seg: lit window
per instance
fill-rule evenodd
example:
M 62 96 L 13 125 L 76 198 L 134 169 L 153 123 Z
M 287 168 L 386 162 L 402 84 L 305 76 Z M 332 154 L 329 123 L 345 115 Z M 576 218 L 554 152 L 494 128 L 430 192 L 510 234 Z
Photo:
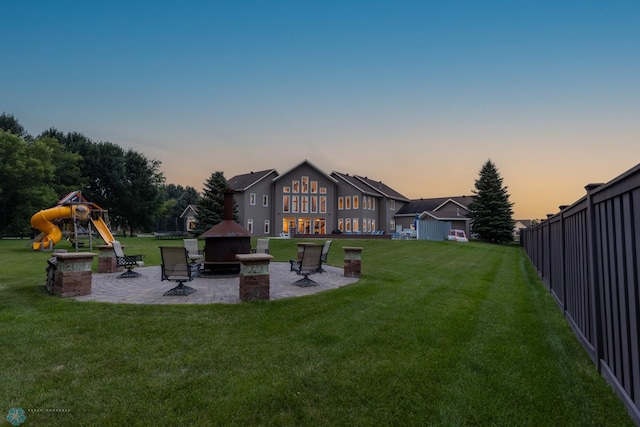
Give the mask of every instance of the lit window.
M 344 201 L 343 197 L 338 197 L 338 208 L 339 210 L 343 210 L 344 208 Z
M 345 199 L 345 209 L 351 209 L 351 196 L 346 196 Z
M 327 212 L 326 201 L 326 196 L 320 196 L 320 213 L 325 213 Z
M 290 212 L 290 196 L 286 195 L 288 196 L 283 196 L 283 212 Z
M 359 197 L 357 196 L 353 196 L 352 200 L 353 208 L 354 209 L 359 209 Z

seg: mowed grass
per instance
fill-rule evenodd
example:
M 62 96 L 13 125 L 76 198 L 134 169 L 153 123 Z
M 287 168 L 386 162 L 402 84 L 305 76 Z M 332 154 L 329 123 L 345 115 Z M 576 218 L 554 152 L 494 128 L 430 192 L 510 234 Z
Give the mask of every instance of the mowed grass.
M 596 426 L 633 425 L 621 403 L 598 373 L 519 247 L 420 241 L 335 240 L 328 260 L 331 265 L 342 266 L 343 246 L 363 246 L 361 280 L 353 285 L 303 298 L 232 305 L 140 306 L 82 302 L 47 295 L 43 288 L 47 253 L 33 253 L 25 240 L 0 240 L 0 364 L 0 411 L 15 407 L 25 408 L 29 425 L 61 425 L 380 426 Z M 182 241 L 124 238 L 125 253 L 144 253 L 146 264 L 160 264 L 158 246 Z M 271 240 L 270 249 L 277 262 L 296 257 L 296 240 Z

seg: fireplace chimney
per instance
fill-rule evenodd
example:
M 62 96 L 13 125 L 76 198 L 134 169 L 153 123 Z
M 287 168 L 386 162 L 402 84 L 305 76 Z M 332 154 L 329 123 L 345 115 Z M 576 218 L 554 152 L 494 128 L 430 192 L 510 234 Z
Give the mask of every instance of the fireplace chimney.
M 234 203 L 232 190 L 228 190 L 224 192 L 224 203 L 223 220 L 201 235 L 200 237 L 205 239 L 205 257 L 204 266 L 205 270 L 214 274 L 229 275 L 231 274 L 236 275 L 240 273 L 240 263 L 236 258 L 236 254 L 246 254 L 250 253 L 250 239 L 251 235 L 248 231 L 233 220 L 233 211 Z

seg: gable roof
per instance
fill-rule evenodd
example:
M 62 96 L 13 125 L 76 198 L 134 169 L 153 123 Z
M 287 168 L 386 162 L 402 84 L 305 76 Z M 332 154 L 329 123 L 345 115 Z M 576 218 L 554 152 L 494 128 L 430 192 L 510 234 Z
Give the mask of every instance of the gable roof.
M 359 191 L 365 194 L 376 196 L 380 196 L 379 192 L 373 190 L 373 189 L 366 185 L 360 180 L 357 177 L 335 171 L 330 175 L 335 176 L 351 185 Z
M 354 175 L 357 179 L 380 194 L 390 199 L 401 200 L 401 201 L 410 202 L 410 200 L 395 190 L 380 181 L 376 181 L 368 178 L 357 175 Z
M 237 175 L 228 180 L 228 184 L 230 189 L 237 192 L 241 192 L 245 191 L 251 187 L 267 177 L 273 173 L 278 173 L 273 169 L 264 170 L 256 172 L 252 172 L 240 175 Z
M 406 214 L 413 214 L 425 212 L 433 212 L 441 210 L 449 201 L 468 211 L 468 205 L 473 200 L 471 196 L 457 196 L 455 197 L 447 197 L 414 199 L 400 208 L 397 214 L 399 215 Z M 441 212 L 442 215 L 445 212 Z
M 321 174 L 331 181 L 335 183 L 339 182 L 334 178 L 326 173 L 306 159 L 304 161 L 297 165 L 291 168 L 285 172 L 279 175 L 271 181 L 275 182 L 281 178 L 288 174 L 294 170 L 305 165 L 306 165 L 317 171 L 317 172 Z
M 180 216 L 182 218 L 184 218 L 188 216 L 189 211 L 193 212 L 194 215 L 197 214 L 197 206 L 194 204 L 189 204 L 184 210 Z

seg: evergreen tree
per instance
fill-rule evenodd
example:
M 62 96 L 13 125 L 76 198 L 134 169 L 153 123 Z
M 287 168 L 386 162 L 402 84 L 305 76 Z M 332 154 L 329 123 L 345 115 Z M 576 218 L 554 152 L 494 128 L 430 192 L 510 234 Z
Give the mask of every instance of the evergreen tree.
M 229 189 L 228 185 L 223 173 L 218 171 L 213 173 L 208 180 L 204 183 L 204 187 L 202 195 L 197 203 L 196 226 L 195 231 L 198 235 L 203 233 L 219 223 L 224 219 L 224 191 Z
M 479 173 L 479 177 L 475 182 L 474 199 L 468 206 L 472 232 L 476 234 L 480 240 L 496 243 L 507 243 L 513 241 L 513 231 L 514 225 L 512 208 L 513 204 L 509 200 L 509 195 L 507 191 L 507 186 L 503 187 L 503 181 L 495 165 L 489 159 L 482 167 Z

